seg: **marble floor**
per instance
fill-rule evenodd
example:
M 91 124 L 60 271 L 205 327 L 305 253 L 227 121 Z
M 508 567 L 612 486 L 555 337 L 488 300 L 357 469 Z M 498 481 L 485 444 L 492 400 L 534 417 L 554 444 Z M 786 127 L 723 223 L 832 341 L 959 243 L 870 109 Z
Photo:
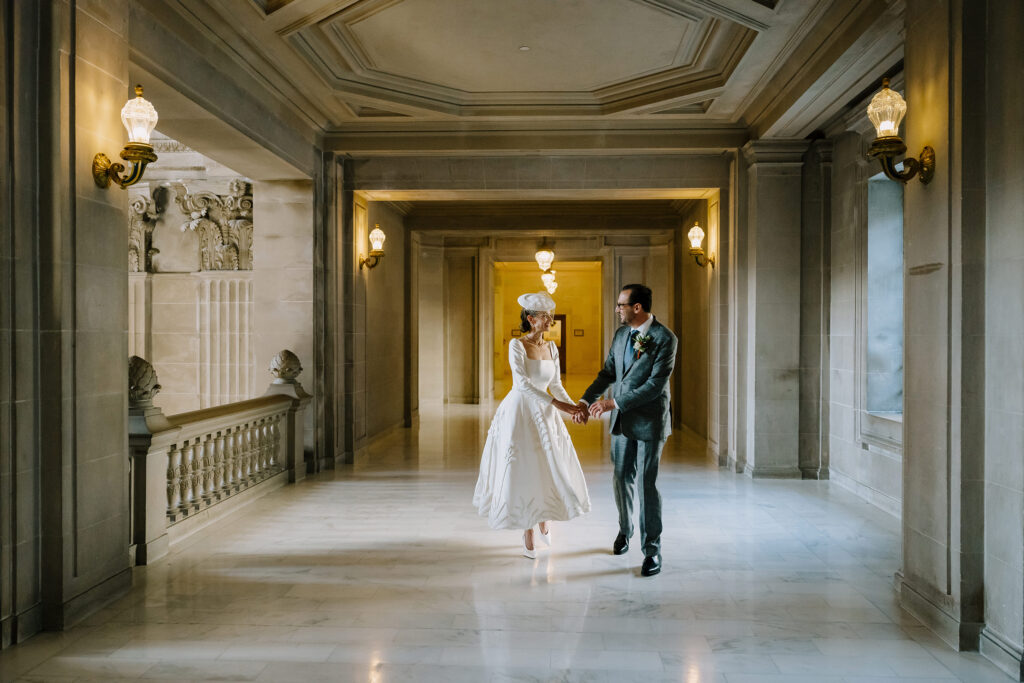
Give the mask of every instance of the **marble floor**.
M 422 418 L 417 429 L 399 431 L 372 446 L 353 466 L 282 488 L 185 542 L 161 563 L 137 571 L 131 593 L 66 633 L 45 633 L 0 654 L 0 681 L 122 680 L 393 681 L 491 682 L 518 681 L 677 681 L 683 683 L 765 683 L 1002 682 L 1010 680 L 976 654 L 953 652 L 897 607 L 892 585 L 900 548 L 897 521 L 827 482 L 753 481 L 707 464 L 699 438 L 676 433 L 667 446 L 659 481 L 665 502 L 664 571 L 659 577 L 641 578 L 639 549 L 617 558 L 609 552 L 616 529 L 604 432 L 598 425 L 572 428 L 594 501 L 591 515 L 553 526 L 553 547 L 532 562 L 518 555 L 519 533 L 489 530 L 471 507 L 476 465 L 493 407 L 458 406 Z

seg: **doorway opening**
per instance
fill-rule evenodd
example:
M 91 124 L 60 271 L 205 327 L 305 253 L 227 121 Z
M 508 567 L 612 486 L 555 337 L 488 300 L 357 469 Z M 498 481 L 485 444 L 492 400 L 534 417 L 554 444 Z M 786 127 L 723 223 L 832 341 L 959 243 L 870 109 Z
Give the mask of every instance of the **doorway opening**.
M 601 261 L 557 262 L 553 268 L 556 273 L 558 286 L 552 296 L 556 302 L 555 323 L 546 337 L 555 342 L 560 354 L 560 370 L 570 395 L 579 396 L 592 380 L 602 361 L 602 328 L 603 324 L 601 298 L 603 280 Z M 503 398 L 511 388 L 512 380 L 508 359 L 508 345 L 512 339 L 520 336 L 520 307 L 516 299 L 523 293 L 543 291 L 544 287 L 537 264 L 533 262 L 495 261 L 494 266 L 494 284 L 493 387 L 495 400 Z

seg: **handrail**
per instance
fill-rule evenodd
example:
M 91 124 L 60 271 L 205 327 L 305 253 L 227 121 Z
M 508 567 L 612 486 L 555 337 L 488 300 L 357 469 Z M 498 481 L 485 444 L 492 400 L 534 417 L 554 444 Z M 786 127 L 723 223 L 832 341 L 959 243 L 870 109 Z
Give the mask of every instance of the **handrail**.
M 171 426 L 181 428 L 167 451 L 167 515 L 169 526 L 283 470 L 281 459 L 281 425 L 293 400 L 283 396 L 271 396 L 170 416 L 166 419 Z
M 283 350 L 270 366 L 277 378 L 263 397 L 167 416 L 153 405 L 152 397 L 160 390 L 154 369 L 145 360 L 133 355 L 129 368 L 129 437 L 131 480 L 131 541 L 137 564 L 148 563 L 167 553 L 169 545 L 167 529 L 215 505 L 287 470 L 289 482 L 303 478 L 305 471 L 303 440 L 304 410 L 310 399 L 295 378 L 302 369 L 295 355 Z

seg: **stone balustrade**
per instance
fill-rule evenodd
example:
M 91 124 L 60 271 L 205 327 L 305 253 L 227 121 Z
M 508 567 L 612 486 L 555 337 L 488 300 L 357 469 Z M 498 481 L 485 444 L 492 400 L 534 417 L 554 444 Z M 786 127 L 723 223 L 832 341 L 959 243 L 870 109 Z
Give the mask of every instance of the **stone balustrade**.
M 151 364 L 135 355 L 129 363 L 129 438 L 132 518 L 130 543 L 137 564 L 147 564 L 167 554 L 173 538 L 187 535 L 213 518 L 212 511 L 228 512 L 231 506 L 215 507 L 227 501 L 239 502 L 277 486 L 303 478 L 306 471 L 303 447 L 304 411 L 310 399 L 296 379 L 302 368 L 298 358 L 288 350 L 274 357 L 270 369 L 276 377 L 264 396 L 230 404 L 167 416 L 152 401 L 161 388 Z

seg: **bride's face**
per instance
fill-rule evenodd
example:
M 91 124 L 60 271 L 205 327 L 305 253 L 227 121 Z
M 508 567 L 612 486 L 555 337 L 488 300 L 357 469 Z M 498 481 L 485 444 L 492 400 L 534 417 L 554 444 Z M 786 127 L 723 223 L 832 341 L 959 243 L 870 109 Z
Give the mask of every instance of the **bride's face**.
M 553 321 L 553 317 L 550 311 L 539 312 L 536 316 L 528 316 L 528 320 L 530 321 L 532 327 L 532 331 L 544 333 L 548 331 Z

